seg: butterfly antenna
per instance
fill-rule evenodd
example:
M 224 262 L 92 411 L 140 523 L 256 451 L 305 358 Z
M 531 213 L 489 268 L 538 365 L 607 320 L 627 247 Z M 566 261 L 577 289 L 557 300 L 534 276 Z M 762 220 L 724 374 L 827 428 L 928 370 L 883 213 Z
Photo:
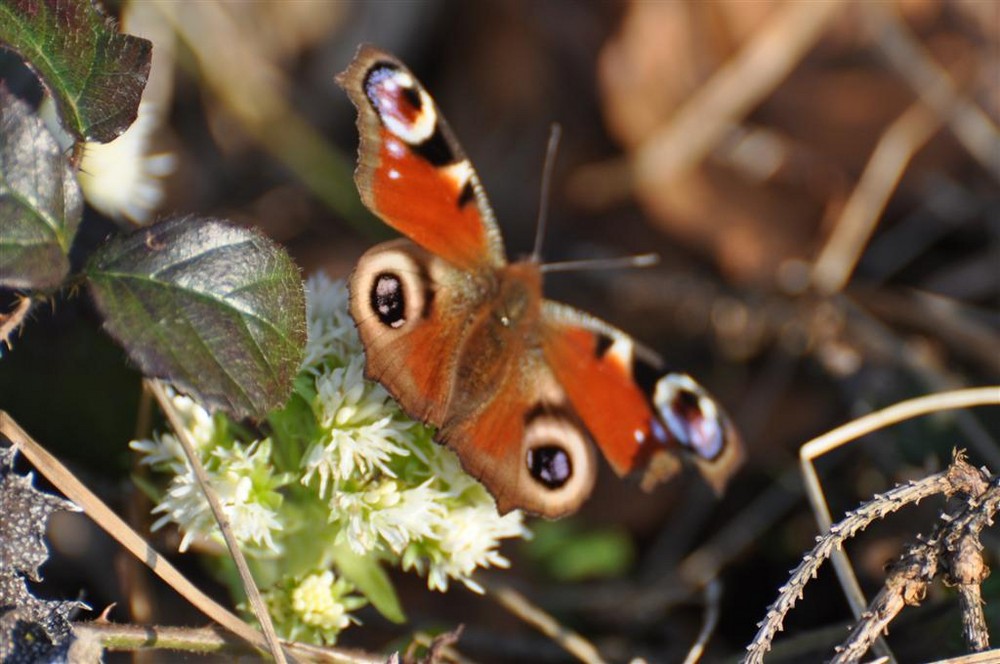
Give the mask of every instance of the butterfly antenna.
M 554 122 L 551 126 L 542 178 L 539 213 L 536 228 L 536 234 L 534 246 L 531 257 L 534 262 L 541 262 L 541 252 L 547 221 L 552 174 L 561 136 L 561 126 Z
M 544 273 L 572 271 L 587 269 L 605 269 L 640 268 L 653 266 L 659 263 L 659 255 L 654 253 L 607 258 L 597 258 L 565 261 L 550 263 L 545 263 L 540 266 L 540 270 Z

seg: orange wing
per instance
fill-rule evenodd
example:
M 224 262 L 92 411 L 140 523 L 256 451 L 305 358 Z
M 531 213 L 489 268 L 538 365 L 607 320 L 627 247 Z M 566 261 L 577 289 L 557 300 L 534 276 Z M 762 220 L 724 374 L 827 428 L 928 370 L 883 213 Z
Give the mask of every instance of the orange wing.
M 645 481 L 651 484 L 661 480 L 675 467 L 656 460 L 683 451 L 692 459 L 707 482 L 719 492 L 743 460 L 742 445 L 725 412 L 697 383 L 684 374 L 663 372 L 658 358 L 637 346 L 628 335 L 571 307 L 546 301 L 543 306 L 543 347 L 545 357 L 573 407 L 616 473 L 623 475 L 641 466 L 649 465 Z
M 624 475 L 635 469 L 643 459 L 645 446 L 658 436 L 662 444 L 667 442 L 658 421 L 655 417 L 648 397 L 633 376 L 633 361 L 634 345 L 629 337 L 611 328 L 594 330 L 596 321 L 571 308 L 546 302 L 543 344 L 545 357 L 577 413 L 617 474 Z
M 358 109 L 358 126 L 360 137 L 359 162 L 355 178 L 363 202 L 377 216 L 424 248 L 461 269 L 474 270 L 500 267 L 506 263 L 502 241 L 490 206 L 477 176 L 430 96 L 406 67 L 396 58 L 371 46 L 363 45 L 349 67 L 336 78 Z

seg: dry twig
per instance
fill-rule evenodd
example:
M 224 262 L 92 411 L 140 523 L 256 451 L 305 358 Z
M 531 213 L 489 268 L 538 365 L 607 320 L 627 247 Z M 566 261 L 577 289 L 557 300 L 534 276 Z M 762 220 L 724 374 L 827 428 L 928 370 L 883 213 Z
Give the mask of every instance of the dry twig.
M 532 603 L 523 595 L 507 585 L 483 584 L 494 599 L 512 613 L 555 641 L 559 645 L 579 660 L 588 664 L 603 664 L 604 660 L 595 646 L 585 639 L 579 634 L 562 625 L 553 617 Z
M 285 664 L 286 660 L 272 621 L 233 532 L 218 497 L 195 450 L 195 444 L 169 397 L 163 385 L 159 381 L 146 379 L 146 386 L 156 399 L 167 418 L 185 454 L 187 461 L 193 472 L 198 485 L 210 508 L 239 574 L 249 602 L 256 618 L 261 626 L 270 652 L 278 664 Z
M 696 664 L 702 657 L 707 643 L 714 631 L 718 623 L 720 615 L 720 601 L 722 594 L 722 583 L 716 579 L 708 583 L 703 594 L 705 603 L 703 625 L 695 641 L 684 660 L 684 664 Z
M 848 281 L 870 238 L 892 193 L 896 188 L 908 164 L 914 155 L 933 135 L 940 123 L 940 118 L 918 102 L 902 114 L 882 135 L 872 154 L 860 179 L 847 202 L 833 231 L 813 265 L 812 282 L 819 292 L 827 295 L 841 291 Z

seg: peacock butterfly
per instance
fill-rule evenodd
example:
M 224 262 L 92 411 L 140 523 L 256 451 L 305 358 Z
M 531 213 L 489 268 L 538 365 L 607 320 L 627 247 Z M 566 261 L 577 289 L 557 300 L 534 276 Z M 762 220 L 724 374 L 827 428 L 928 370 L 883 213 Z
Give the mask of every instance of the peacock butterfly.
M 596 476 L 594 441 L 619 476 L 644 467 L 644 487 L 662 480 L 678 469 L 677 452 L 684 452 L 718 492 L 743 459 L 742 446 L 726 414 L 702 387 L 685 374 L 663 372 L 659 358 L 613 327 L 585 313 L 542 297 L 542 266 L 537 257 L 508 263 L 500 233 L 480 180 L 428 93 L 398 58 L 365 44 L 337 80 L 358 109 L 359 161 L 355 178 L 362 200 L 371 211 L 408 238 L 377 245 L 362 256 L 350 279 L 350 308 L 366 352 L 366 375 L 382 384 L 411 416 L 437 427 L 436 439 L 456 451 L 465 469 L 480 480 L 493 495 L 501 512 L 519 509 L 553 518 L 575 511 L 591 492 Z

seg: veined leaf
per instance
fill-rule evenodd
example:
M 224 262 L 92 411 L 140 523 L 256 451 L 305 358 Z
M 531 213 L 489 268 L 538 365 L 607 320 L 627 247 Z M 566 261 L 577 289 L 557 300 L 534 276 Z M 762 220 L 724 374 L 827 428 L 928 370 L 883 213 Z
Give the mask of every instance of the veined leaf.
M 260 417 L 286 401 L 303 357 L 306 333 L 304 292 L 298 269 L 283 250 L 259 232 L 219 220 L 173 219 L 111 240 L 91 257 L 86 272 L 95 301 L 105 318 L 105 328 L 120 342 L 146 375 L 165 379 L 196 395 L 207 405 L 223 408 L 238 417 Z
M 119 33 L 112 20 L 103 15 L 92 0 L 0 0 L 0 42 L 19 53 L 39 75 L 54 99 L 65 129 L 79 139 L 107 142 L 121 134 L 136 118 L 138 106 L 150 69 L 152 44 L 148 40 Z
M 0 285 L 25 290 L 46 289 L 58 286 L 69 270 L 68 253 L 82 215 L 82 196 L 76 179 L 55 139 L 29 107 L 0 86 Z

